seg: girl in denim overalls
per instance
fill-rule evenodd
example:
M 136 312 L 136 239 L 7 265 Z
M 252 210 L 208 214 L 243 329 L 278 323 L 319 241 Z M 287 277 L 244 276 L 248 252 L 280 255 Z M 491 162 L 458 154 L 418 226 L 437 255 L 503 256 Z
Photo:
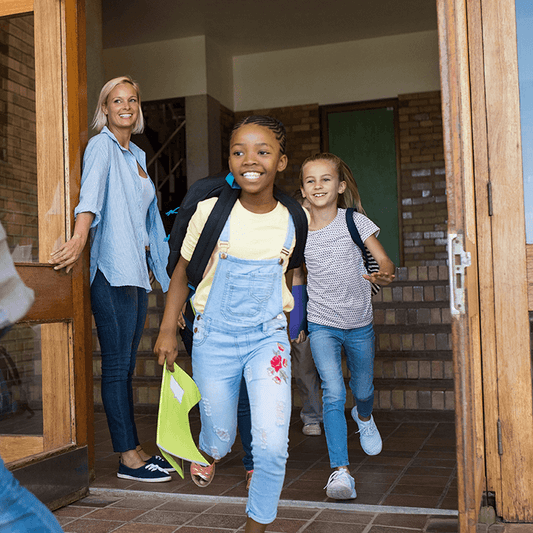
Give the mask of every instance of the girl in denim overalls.
M 229 166 L 236 183 L 242 190 L 222 232 L 218 243 L 195 294 L 194 303 L 197 311 L 193 332 L 193 377 L 202 395 L 200 407 L 202 427 L 198 444 L 210 466 L 191 464 L 191 474 L 195 483 L 205 487 L 213 477 L 215 463 L 229 452 L 236 435 L 237 406 L 242 375 L 246 381 L 251 406 L 254 471 L 249 490 L 246 532 L 263 532 L 275 518 L 284 479 L 288 445 L 288 431 L 291 408 L 290 348 L 284 312 L 292 310 L 293 300 L 285 280 L 285 273 L 294 242 L 295 228 L 287 209 L 273 198 L 275 174 L 284 170 L 288 162 L 285 153 L 285 128 L 280 122 L 269 117 L 252 116 L 235 125 L 231 136 Z M 199 203 L 190 223 L 181 251 L 181 256 L 172 277 L 160 333 L 154 350 L 159 357 L 159 363 L 172 370 L 177 353 L 176 328 L 182 327 L 181 310 L 188 295 L 186 268 L 204 225 L 217 199 L 209 199 Z

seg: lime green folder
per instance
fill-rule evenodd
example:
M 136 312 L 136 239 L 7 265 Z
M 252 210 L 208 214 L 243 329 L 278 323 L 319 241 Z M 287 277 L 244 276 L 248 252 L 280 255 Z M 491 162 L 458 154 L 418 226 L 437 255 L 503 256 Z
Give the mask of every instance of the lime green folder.
M 177 459 L 208 465 L 195 444 L 191 434 L 189 419 L 189 410 L 201 400 L 200 393 L 195 383 L 187 373 L 175 364 L 173 372 L 169 372 L 164 365 L 163 370 L 162 382 L 159 407 L 156 442 L 163 455 L 184 479 L 183 468 L 178 464 Z

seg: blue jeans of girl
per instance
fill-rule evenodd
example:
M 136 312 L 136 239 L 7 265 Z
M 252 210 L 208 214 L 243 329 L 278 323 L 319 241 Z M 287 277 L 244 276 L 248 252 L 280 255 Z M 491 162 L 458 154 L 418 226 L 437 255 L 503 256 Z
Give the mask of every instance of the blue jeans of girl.
M 243 376 L 245 380 L 250 403 L 252 427 L 252 450 L 254 469 L 246 511 L 249 517 L 261 524 L 268 524 L 276 518 L 277 507 L 283 484 L 288 453 L 288 431 L 291 409 L 290 347 L 282 299 L 283 265 L 294 234 L 294 225 L 290 222 L 283 249 L 279 258 L 264 260 L 246 260 L 229 255 L 229 218 L 221 234 L 219 260 L 204 312 L 196 316 L 193 328 L 194 336 L 192 358 L 194 379 L 201 393 L 200 411 L 202 427 L 199 442 L 200 449 L 216 460 L 225 456 L 230 450 L 236 436 L 238 400 Z
M 321 381 L 323 392 L 323 420 L 331 468 L 349 465 L 347 441 L 347 425 L 345 413 L 346 391 L 342 370 L 341 351 L 343 346 L 350 375 L 349 385 L 356 401 L 358 413 L 363 417 L 368 417 L 372 412 L 374 398 L 373 371 L 374 364 L 375 338 L 372 324 L 363 327 L 346 330 L 332 327 L 309 323 L 308 327 L 312 353 Z
M 130 286 L 112 287 L 103 274 L 98 270 L 91 286 L 91 304 L 101 350 L 102 370 L 101 388 L 102 400 L 106 414 L 114 452 L 125 452 L 136 448 L 139 443 L 134 417 L 132 379 L 135 367 L 137 350 L 143 331 L 146 317 L 148 296 L 144 288 Z

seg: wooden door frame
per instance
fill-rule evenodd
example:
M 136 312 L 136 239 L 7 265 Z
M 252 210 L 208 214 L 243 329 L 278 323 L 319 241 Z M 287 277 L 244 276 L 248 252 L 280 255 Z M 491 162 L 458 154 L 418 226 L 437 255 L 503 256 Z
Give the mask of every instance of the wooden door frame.
M 479 318 L 474 328 L 469 311 L 452 323 L 454 347 L 459 506 L 461 532 L 474 531 L 482 489 L 495 493 L 497 515 L 509 521 L 533 521 L 533 424 L 527 290 L 525 230 L 521 150 L 514 0 L 438 0 L 439 34 L 449 220 L 449 232 L 465 235 L 466 249 L 472 253 L 472 267 L 467 267 L 467 279 L 475 278 L 475 283 L 467 282 L 467 290 L 477 289 L 479 295 L 467 294 L 467 305 L 478 299 Z M 481 346 L 481 361 L 476 357 L 475 343 Z M 483 404 L 482 412 L 476 407 L 480 396 Z
M 36 303 L 22 322 L 31 323 L 54 323 L 50 328 L 61 332 L 64 360 L 59 361 L 54 357 L 43 357 L 43 395 L 52 407 L 44 415 L 44 437 L 3 437 L 2 453 L 8 467 L 18 473 L 49 458 L 63 454 L 67 451 L 84 448 L 89 474 L 94 477 L 92 362 L 92 333 L 89 286 L 89 254 L 88 249 L 69 275 L 55 271 L 46 262 L 58 233 L 51 234 L 42 226 L 44 219 L 42 210 L 49 209 L 55 189 L 60 190 L 63 218 L 59 220 L 61 239 L 70 236 L 73 225 L 73 208 L 78 200 L 80 184 L 82 154 L 88 138 L 86 104 L 85 27 L 85 4 L 76 0 L 0 0 L 0 16 L 34 13 L 35 27 L 37 156 L 39 227 L 39 264 L 16 264 L 21 277 L 36 291 Z M 14 444 L 20 445 L 26 450 L 25 457 L 10 457 L 5 451 Z M 67 384 L 56 369 L 64 364 L 69 369 Z M 56 418 L 52 431 L 50 411 Z

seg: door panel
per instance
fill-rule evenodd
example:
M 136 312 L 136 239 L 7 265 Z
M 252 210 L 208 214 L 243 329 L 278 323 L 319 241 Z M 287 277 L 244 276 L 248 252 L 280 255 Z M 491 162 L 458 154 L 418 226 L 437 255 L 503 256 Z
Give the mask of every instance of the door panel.
M 46 497 L 47 477 L 51 462 L 61 465 L 65 493 L 56 495 L 58 502 L 70 501 L 87 491 L 90 474 L 93 468 L 89 431 L 92 421 L 92 374 L 88 271 L 88 250 L 70 274 L 55 271 L 48 263 L 50 253 L 70 236 L 72 224 L 72 207 L 79 193 L 81 154 L 87 138 L 84 19 L 84 3 L 73 0 L 36 0 L 32 2 L 0 0 L 0 15 L 11 15 L 0 20 L 4 40 L 2 54 L 7 60 L 0 67 L 7 96 L 4 106 L 6 119 L 0 125 L 0 140 L 6 165 L 0 165 L 0 186 L 4 186 L 0 208 L 0 218 L 5 225 L 18 270 L 25 283 L 35 290 L 35 304 L 24 319 L 0 342 L 9 344 L 11 336 L 34 334 L 32 349 L 11 341 L 10 348 L 30 400 L 32 408 L 39 406 L 40 419 L 26 419 L 28 412 L 0 422 L 0 453 L 17 478 L 32 479 L 32 490 L 52 504 Z M 74 492 L 71 485 L 66 479 L 76 479 Z M 27 379 L 31 374 L 36 384 Z
M 380 241 L 392 261 L 399 266 L 403 260 L 401 251 L 404 244 L 400 238 L 402 221 L 398 209 L 398 157 L 396 123 L 397 125 L 397 100 L 374 101 L 376 102 L 322 106 L 322 121 L 324 150 L 335 154 L 348 164 L 357 183 L 363 206 L 369 218 L 384 230 L 380 235 Z
M 475 200 L 474 166 L 472 148 L 470 85 L 468 66 L 468 41 L 466 9 L 465 3 L 458 0 L 439 0 L 437 4 L 438 10 L 440 55 L 448 208 L 448 245 L 451 289 L 457 303 L 452 312 L 452 341 L 453 347 L 458 473 L 458 500 L 460 533 L 475 533 L 482 494 L 485 487 L 485 473 L 483 431 L 483 408 L 481 362 L 481 346 L 477 249 L 477 228 Z M 464 298 L 464 305 L 460 301 L 461 290 Z M 467 274 L 463 277 L 459 275 L 462 270 Z M 463 269 L 456 269 L 463 264 Z
M 501 0 L 497 2 L 482 0 L 482 15 L 485 75 L 486 115 L 488 138 L 487 142 L 493 201 L 492 231 L 495 327 L 498 378 L 498 415 L 501 431 L 500 462 L 502 490 L 501 516 L 510 521 L 533 521 L 533 423 L 530 340 L 527 293 L 526 244 L 520 128 L 520 114 L 516 37 L 516 22 L 514 0 Z M 512 257 L 511 276 L 508 260 Z
M 533 514 L 533 425 L 526 261 L 525 221 L 523 199 L 514 0 L 455 0 L 451 1 L 439 0 L 438 8 L 449 214 L 449 231 L 463 237 L 466 249 L 471 255 L 471 266 L 466 267 L 464 312 L 454 315 L 453 327 L 459 472 L 458 478 L 461 531 L 474 531 L 483 490 L 495 492 L 497 514 L 508 521 L 532 521 Z

